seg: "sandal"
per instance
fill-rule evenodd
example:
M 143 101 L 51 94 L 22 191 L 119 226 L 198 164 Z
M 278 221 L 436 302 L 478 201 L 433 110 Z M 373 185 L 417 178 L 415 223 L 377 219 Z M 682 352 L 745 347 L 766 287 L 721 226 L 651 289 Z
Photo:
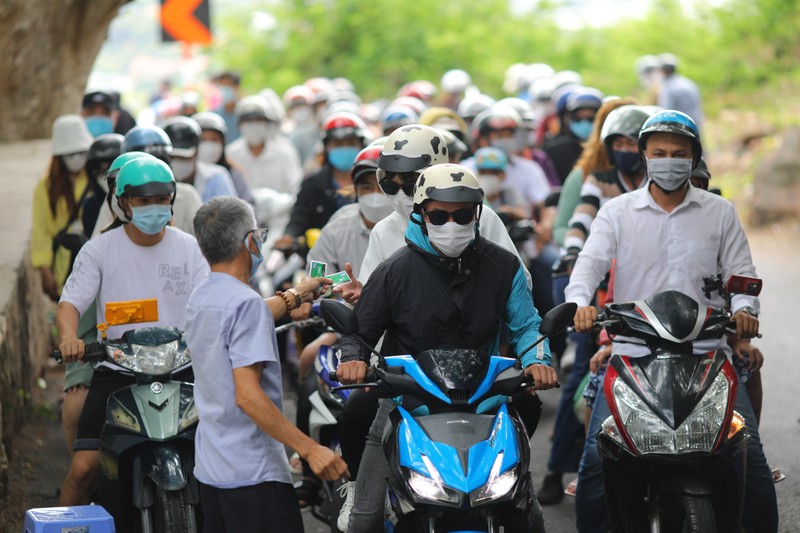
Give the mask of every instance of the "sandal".
M 570 482 L 564 491 L 564 494 L 571 497 L 575 497 L 578 483 L 578 478 L 576 478 Z
M 319 491 L 322 485 L 320 479 L 305 477 L 294 484 L 296 494 L 299 506 L 302 509 L 306 508 L 319 502 Z

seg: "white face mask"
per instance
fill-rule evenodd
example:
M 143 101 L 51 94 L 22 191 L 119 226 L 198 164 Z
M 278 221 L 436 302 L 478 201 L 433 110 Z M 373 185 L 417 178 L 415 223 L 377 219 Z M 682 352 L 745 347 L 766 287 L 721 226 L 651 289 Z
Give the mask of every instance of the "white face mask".
M 73 173 L 77 173 L 81 171 L 85 166 L 87 161 L 88 152 L 80 152 L 77 153 L 66 155 L 61 156 L 64 163 L 69 172 Z
M 241 123 L 239 127 L 241 135 L 245 140 L 249 146 L 261 146 L 270 138 L 271 130 L 270 126 L 267 122 L 261 121 L 248 121 Z
M 216 141 L 210 141 L 201 141 L 198 147 L 197 156 L 200 161 L 216 164 L 222 156 L 223 152 L 223 144 Z
M 291 111 L 291 115 L 294 121 L 298 123 L 303 123 L 308 121 L 312 118 L 313 114 L 313 109 L 308 106 L 299 106 Z
M 195 170 L 195 163 L 192 159 L 173 158 L 170 164 L 176 181 L 186 181 L 192 176 Z
M 478 178 L 481 188 L 483 189 L 486 196 L 493 196 L 500 192 L 501 183 L 501 179 L 497 175 L 491 174 L 478 174 Z
M 358 201 L 361 214 L 370 222 L 374 224 L 378 222 L 393 212 L 393 208 L 388 198 L 383 194 L 379 192 L 359 196 Z
M 426 225 L 430 242 L 444 255 L 452 258 L 459 257 L 463 252 L 476 237 L 475 230 L 475 220 L 466 225 L 461 225 L 453 221 L 449 221 L 442 226 L 438 226 L 428 223 Z
M 393 209 L 407 221 L 413 210 L 413 198 L 404 194 L 402 190 L 400 190 L 394 195 L 387 195 Z
M 97 178 L 97 183 L 100 188 L 104 193 L 107 197 L 109 191 L 108 184 L 108 183 L 104 176 L 101 176 L 98 180 Z

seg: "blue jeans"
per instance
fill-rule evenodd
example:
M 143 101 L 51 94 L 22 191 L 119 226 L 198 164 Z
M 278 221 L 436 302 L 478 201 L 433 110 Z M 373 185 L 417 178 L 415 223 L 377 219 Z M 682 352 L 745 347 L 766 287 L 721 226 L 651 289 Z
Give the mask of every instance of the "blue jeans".
M 593 344 L 589 333 L 572 333 L 569 338 L 577 344 L 576 349 L 575 361 L 568 380 L 562 391 L 557 411 L 550 454 L 548 461 L 548 469 L 552 472 L 575 472 L 578 468 L 585 431 L 584 423 L 576 418 L 573 406 L 574 395 L 589 369 L 589 362 L 591 358 Z
M 778 507 L 773 478 L 764 454 L 753 409 L 744 386 L 739 385 L 734 409 L 744 417 L 749 438 L 747 444 L 747 461 L 743 518 L 743 525 L 749 531 L 778 532 Z M 577 527 L 579 532 L 605 532 L 609 529 L 600 457 L 597 444 L 597 435 L 601 428 L 601 424 L 611 414 L 601 386 L 595 402 L 585 446 L 579 469 L 579 479 L 576 496 Z

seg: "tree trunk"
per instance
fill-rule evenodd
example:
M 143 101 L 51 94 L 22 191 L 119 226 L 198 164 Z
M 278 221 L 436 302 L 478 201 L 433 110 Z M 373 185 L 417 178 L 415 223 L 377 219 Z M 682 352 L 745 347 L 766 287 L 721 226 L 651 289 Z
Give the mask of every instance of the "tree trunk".
M 0 48 L 3 52 L 0 56 L 0 103 L 0 142 L 50 137 L 52 122 L 58 115 L 80 112 L 82 98 L 87 80 L 101 46 L 105 39 L 108 26 L 120 7 L 129 0 L 0 0 Z

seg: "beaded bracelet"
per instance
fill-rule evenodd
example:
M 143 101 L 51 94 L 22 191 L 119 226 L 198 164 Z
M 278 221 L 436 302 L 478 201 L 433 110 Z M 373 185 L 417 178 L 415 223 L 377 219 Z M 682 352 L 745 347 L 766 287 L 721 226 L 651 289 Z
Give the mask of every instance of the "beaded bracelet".
M 292 311 L 293 309 L 291 305 L 291 302 L 289 298 L 284 291 L 276 291 L 275 295 L 281 297 L 281 298 L 284 302 L 286 306 L 287 312 Z

